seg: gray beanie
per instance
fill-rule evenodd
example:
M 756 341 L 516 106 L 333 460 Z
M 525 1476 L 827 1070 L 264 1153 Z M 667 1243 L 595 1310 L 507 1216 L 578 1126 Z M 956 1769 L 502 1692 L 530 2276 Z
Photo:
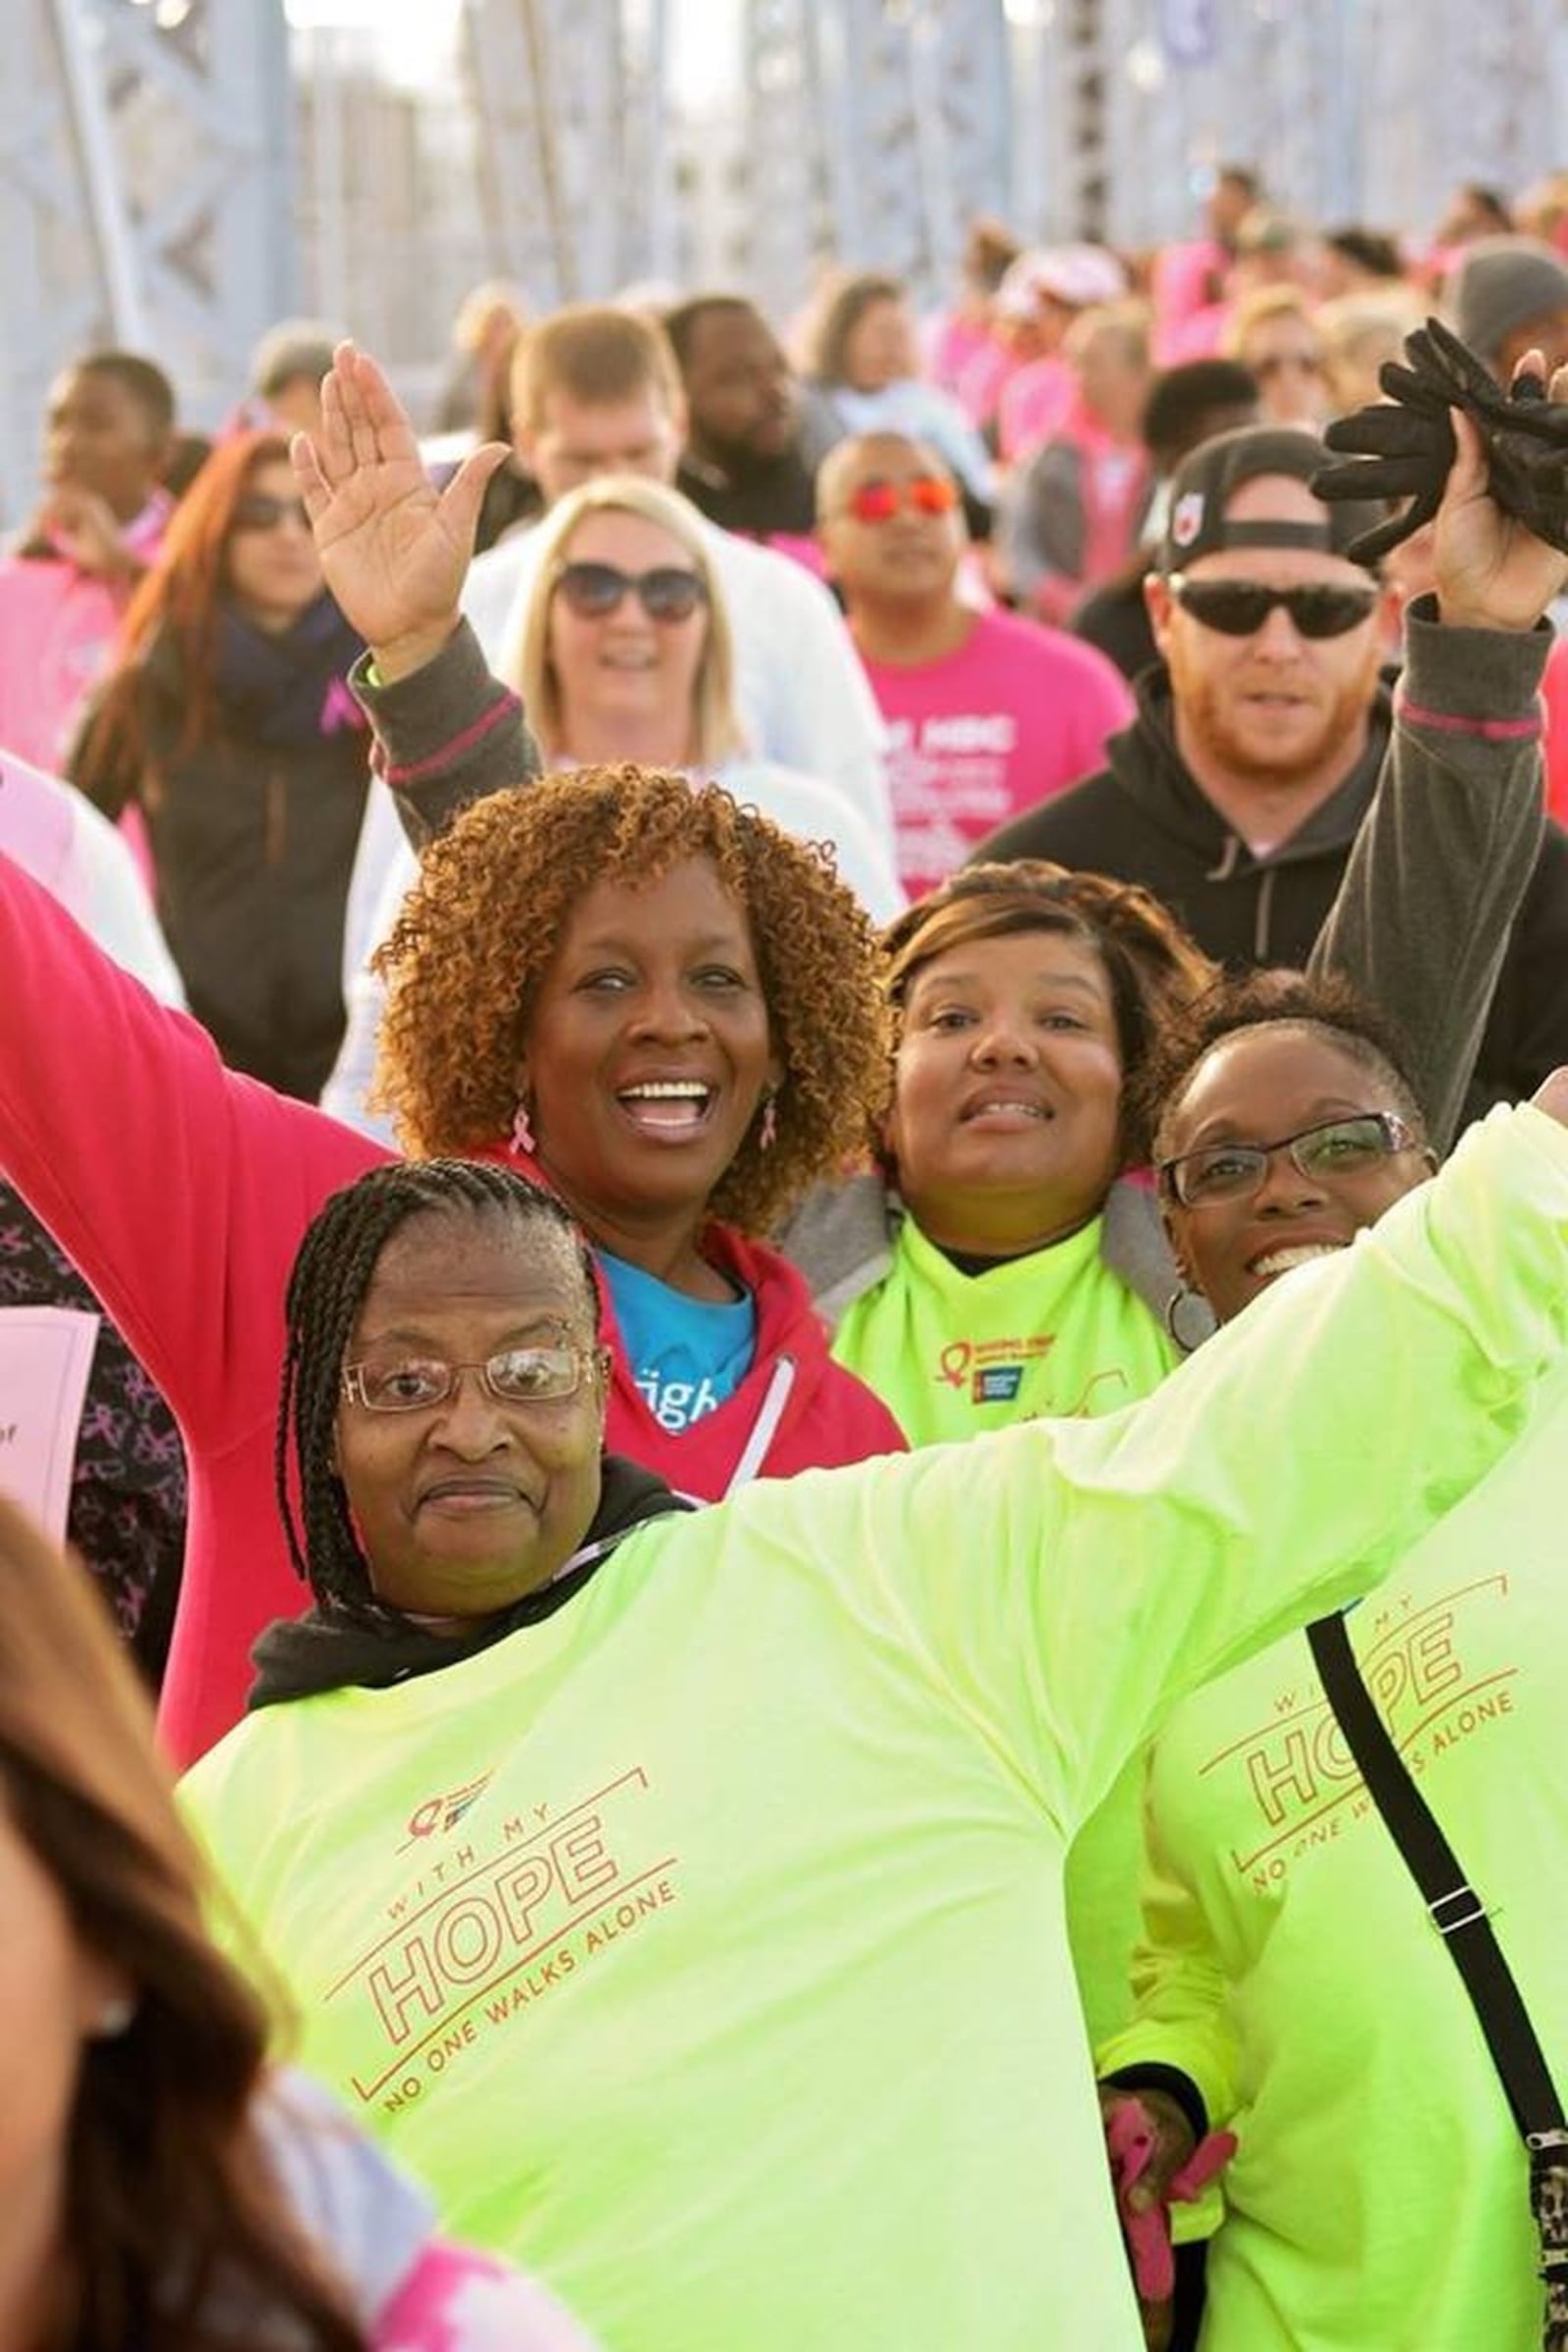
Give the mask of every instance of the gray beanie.
M 1505 341 L 1521 326 L 1568 307 L 1568 266 L 1550 246 L 1531 238 L 1504 235 L 1478 240 L 1465 247 L 1446 296 L 1456 335 L 1488 366 L 1495 362 Z

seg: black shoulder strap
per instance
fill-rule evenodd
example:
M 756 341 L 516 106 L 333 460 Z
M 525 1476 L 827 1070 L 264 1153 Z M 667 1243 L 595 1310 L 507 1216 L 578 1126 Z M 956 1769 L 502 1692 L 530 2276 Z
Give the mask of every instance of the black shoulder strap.
M 1563 2109 L 1524 2002 L 1491 1927 L 1485 1904 L 1473 1887 L 1404 1764 L 1362 1680 L 1342 1615 L 1309 1625 L 1308 1639 L 1325 1692 L 1379 1813 L 1424 1897 L 1430 1915 L 1463 1979 L 1522 2138 L 1564 2129 Z

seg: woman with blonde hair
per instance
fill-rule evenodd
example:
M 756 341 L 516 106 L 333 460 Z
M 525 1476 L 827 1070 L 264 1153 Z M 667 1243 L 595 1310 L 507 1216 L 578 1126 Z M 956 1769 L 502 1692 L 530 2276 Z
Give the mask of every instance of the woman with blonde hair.
M 287 2344 L 295 2352 L 470 2352 L 503 2340 L 522 2352 L 587 2352 L 586 2340 L 535 2287 L 495 2262 L 436 2239 L 428 2200 L 379 2156 L 313 2083 L 266 2065 L 271 2023 L 265 2002 L 210 1942 L 201 1912 L 213 1889 L 175 1812 L 145 1701 L 84 1579 L 0 1497 L 0 1993 L 6 2024 L 7 2102 L 0 2124 L 0 2340 L 13 2352 L 217 2352 Z
M 1246 365 L 1257 382 L 1263 422 L 1317 431 L 1330 414 L 1324 343 L 1311 300 L 1294 285 L 1266 284 L 1240 296 L 1220 343 L 1221 355 Z

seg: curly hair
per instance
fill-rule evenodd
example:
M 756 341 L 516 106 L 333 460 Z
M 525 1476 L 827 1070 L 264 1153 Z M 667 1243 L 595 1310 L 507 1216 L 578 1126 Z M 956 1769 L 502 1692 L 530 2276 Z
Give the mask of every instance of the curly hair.
M 1109 984 L 1123 1074 L 1122 1153 L 1126 1165 L 1138 1164 L 1147 1155 L 1148 1130 L 1142 1115 L 1142 1072 L 1165 1028 L 1215 981 L 1217 968 L 1160 902 L 1143 887 L 1034 858 L 966 866 L 897 917 L 883 934 L 887 993 L 896 1021 L 901 1019 L 912 980 L 932 959 L 970 942 L 1044 930 L 1083 942 L 1097 954 Z
M 420 876 L 374 963 L 389 987 L 380 1039 L 377 1100 L 393 1112 L 404 1149 L 417 1155 L 455 1155 L 495 1145 L 511 1126 L 516 1103 L 516 1074 L 538 991 L 579 900 L 607 879 L 636 891 L 691 858 L 710 858 L 748 920 L 774 1048 L 785 1073 L 775 1101 L 775 1143 L 763 1151 L 756 1121 L 710 1198 L 710 1214 L 751 1233 L 765 1234 L 812 1183 L 830 1175 L 859 1147 L 886 1081 L 887 1034 L 874 931 L 824 846 L 800 842 L 714 784 L 695 785 L 677 773 L 626 764 L 587 766 L 477 804 L 424 853 Z
M 1413 1084 L 1407 1073 L 1406 1050 L 1396 1026 L 1347 979 L 1334 973 L 1311 979 L 1295 970 L 1265 968 L 1220 979 L 1166 1027 L 1139 1072 L 1133 1091 L 1137 1118 L 1150 1137 L 1156 1161 L 1171 1156 L 1171 1124 L 1197 1069 L 1216 1046 L 1238 1033 L 1267 1026 L 1291 1027 L 1316 1034 L 1359 1065 L 1391 1099 L 1392 1106 L 1424 1144 L 1427 1124 Z

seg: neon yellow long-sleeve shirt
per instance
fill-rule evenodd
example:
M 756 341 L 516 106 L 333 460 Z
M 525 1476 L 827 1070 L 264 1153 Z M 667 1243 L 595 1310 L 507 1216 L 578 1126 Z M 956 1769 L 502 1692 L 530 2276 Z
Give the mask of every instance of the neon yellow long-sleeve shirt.
M 1105 2180 L 1098 2111 L 1063 1933 L 1064 1842 L 1177 1698 L 1303 1619 L 1364 1589 L 1496 1459 L 1568 1336 L 1568 1136 L 1528 1108 L 1488 1121 L 1440 1177 L 1344 1253 L 1253 1309 L 1140 1407 L 752 1489 L 725 1505 L 639 1530 L 558 1613 L 459 1665 L 381 1691 L 337 1690 L 252 1717 L 188 1781 L 195 1818 L 301 2007 L 304 2054 L 435 2191 L 450 2230 L 527 2260 L 616 2352 L 1132 2351 L 1141 2342 Z

